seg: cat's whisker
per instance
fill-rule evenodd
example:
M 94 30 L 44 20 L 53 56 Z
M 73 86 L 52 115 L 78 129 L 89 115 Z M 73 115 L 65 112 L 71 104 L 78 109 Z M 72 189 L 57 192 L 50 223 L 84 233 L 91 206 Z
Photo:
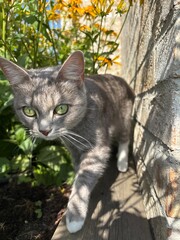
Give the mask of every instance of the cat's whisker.
M 65 135 L 69 137 L 67 138 L 70 138 L 80 144 L 86 148 L 89 148 L 88 145 L 85 144 L 73 137 L 69 134 L 70 135 Z
M 34 136 L 29 137 L 31 138 L 32 144 L 31 153 L 33 150 L 35 145 L 36 139 Z
M 24 127 L 24 129 L 26 133 L 27 136 L 30 137 L 32 136 L 31 131 L 30 129 Z
M 63 140 L 66 140 L 72 144 L 73 145 L 80 150 L 85 150 L 79 146 L 69 139 L 67 135 L 64 135 L 59 138 Z M 65 139 L 63 139 L 63 138 L 64 138 Z
M 32 144 L 35 145 L 35 141 L 36 143 L 37 138 L 33 137 L 32 138 Z
M 72 141 L 76 141 L 78 143 L 82 146 L 81 149 L 82 150 L 93 148 L 92 144 L 86 139 L 78 134 L 68 130 L 64 130 L 66 131 L 61 132 L 62 135 L 68 137 L 68 140 L 70 141 L 69 137 L 70 139 L 71 137 L 71 144 L 72 142 L 74 143 L 74 147 L 75 145 L 77 148 L 77 144 L 76 146 L 75 143 Z M 77 139 L 78 137 L 79 139 L 79 140 Z M 83 139 L 84 143 L 82 141 Z
M 92 148 L 93 147 L 90 141 L 80 135 L 75 133 L 71 131 L 67 131 L 68 134 L 71 135 L 75 136 L 83 140 L 87 143 L 88 143 L 88 145 Z M 81 141 L 81 143 L 82 143 L 82 142 Z M 86 144 L 86 146 L 87 146 L 87 145 Z
M 37 138 L 38 136 L 37 131 L 31 129 L 30 131 L 29 129 L 29 132 L 32 137 Z

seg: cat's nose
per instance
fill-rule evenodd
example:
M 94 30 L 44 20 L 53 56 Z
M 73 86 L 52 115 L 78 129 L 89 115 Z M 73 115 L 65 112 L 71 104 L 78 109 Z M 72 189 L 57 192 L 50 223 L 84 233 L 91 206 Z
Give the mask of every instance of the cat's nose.
M 39 130 L 43 135 L 48 136 L 48 135 L 51 131 L 51 129 L 49 130 Z

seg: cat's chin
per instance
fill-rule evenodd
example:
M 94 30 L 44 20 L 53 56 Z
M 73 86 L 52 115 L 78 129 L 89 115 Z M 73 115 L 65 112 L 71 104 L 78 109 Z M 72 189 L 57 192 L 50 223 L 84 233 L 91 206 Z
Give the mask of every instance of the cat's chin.
M 58 139 L 58 136 L 53 136 L 55 135 L 49 136 L 38 135 L 38 138 L 48 141 L 52 141 Z
M 45 137 L 47 138 L 43 138 L 48 141 L 53 141 L 59 139 L 56 137 Z
M 52 141 L 57 139 L 57 137 L 44 137 L 43 139 L 48 141 Z

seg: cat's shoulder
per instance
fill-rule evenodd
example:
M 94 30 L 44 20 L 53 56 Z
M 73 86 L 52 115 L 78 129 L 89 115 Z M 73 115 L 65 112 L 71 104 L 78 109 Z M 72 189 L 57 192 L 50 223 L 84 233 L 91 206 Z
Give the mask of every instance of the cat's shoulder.
M 109 92 L 113 91 L 114 92 L 124 92 L 122 93 L 127 94 L 133 98 L 134 98 L 134 93 L 132 89 L 124 79 L 118 76 L 110 74 L 96 74 L 88 76 L 85 78 L 85 82 L 87 86 L 90 90 L 92 89 L 94 90 L 99 89 L 99 88 Z
M 99 82 L 103 82 L 101 81 L 105 82 L 109 82 L 112 81 L 110 82 L 117 81 L 124 82 L 126 81 L 122 78 L 121 77 L 110 74 L 94 74 L 92 75 L 88 75 L 87 78 L 89 80 Z
M 93 84 L 103 86 L 110 85 L 115 86 L 117 85 L 127 87 L 127 82 L 122 78 L 121 77 L 110 74 L 93 74 L 95 75 L 90 75 L 86 77 L 85 76 L 85 81 L 87 82 L 91 82 Z

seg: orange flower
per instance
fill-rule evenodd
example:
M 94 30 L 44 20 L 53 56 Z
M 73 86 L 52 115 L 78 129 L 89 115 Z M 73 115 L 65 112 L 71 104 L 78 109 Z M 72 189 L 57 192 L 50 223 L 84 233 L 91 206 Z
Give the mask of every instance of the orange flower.
M 118 55 L 116 56 L 112 59 L 112 63 L 115 64 L 121 65 L 121 63 L 116 61 L 118 58 L 119 60 L 119 56 Z
M 100 24 L 96 23 L 95 25 L 94 23 L 94 27 L 98 29 L 100 29 Z
M 104 56 L 99 56 L 97 59 L 100 63 L 101 61 L 100 66 L 105 66 L 106 64 L 109 68 L 112 64 L 111 59 L 110 58 L 102 57 Z
M 108 15 L 112 10 L 112 7 L 114 3 L 114 0 L 108 0 L 110 1 L 104 0 L 91 0 L 91 3 L 94 8 L 94 13 L 95 11 L 96 15 L 103 16 L 103 17 Z
M 114 64 L 122 65 L 120 63 L 115 60 L 119 58 L 119 56 L 114 57 L 113 59 L 101 56 L 100 55 L 97 59 L 100 63 L 101 61 L 100 66 L 104 66 L 107 65 L 108 69 L 110 67 Z
M 44 0 L 38 0 L 38 8 L 39 12 L 43 12 L 45 8 L 46 10 L 47 6 L 51 3 L 48 1 L 44 2 Z
M 117 6 L 117 12 L 121 14 L 123 14 L 127 12 L 128 10 L 126 6 L 125 0 L 120 0 L 119 4 Z
M 82 4 L 82 0 L 69 0 L 68 3 L 68 4 L 73 5 L 81 5 Z
M 55 21 L 60 19 L 60 13 L 58 13 L 52 10 L 47 10 L 48 18 L 50 20 L 54 20 Z
M 134 4 L 132 3 L 137 1 L 138 0 L 129 0 L 130 7 L 131 6 Z M 140 5 L 144 4 L 144 0 L 139 0 L 140 4 Z
M 66 7 L 67 6 L 63 3 L 56 3 L 53 8 L 54 11 L 59 10 L 63 10 L 65 6 Z
M 97 23 L 93 25 L 93 26 L 101 31 L 107 35 L 110 35 L 117 36 L 117 34 L 114 30 L 110 30 L 103 27 L 100 27 L 100 24 Z
M 95 12 L 95 10 L 93 6 L 88 6 L 84 8 L 84 14 L 90 16 L 92 16 L 94 19 L 97 15 Z
M 81 16 L 84 14 L 84 9 L 79 7 L 73 6 L 70 8 L 69 7 L 69 11 L 70 11 L 75 14 L 77 13 L 78 14 Z
M 81 29 L 79 30 L 83 32 L 86 31 L 91 31 L 91 28 L 89 26 L 85 25 L 82 26 L 78 29 Z

